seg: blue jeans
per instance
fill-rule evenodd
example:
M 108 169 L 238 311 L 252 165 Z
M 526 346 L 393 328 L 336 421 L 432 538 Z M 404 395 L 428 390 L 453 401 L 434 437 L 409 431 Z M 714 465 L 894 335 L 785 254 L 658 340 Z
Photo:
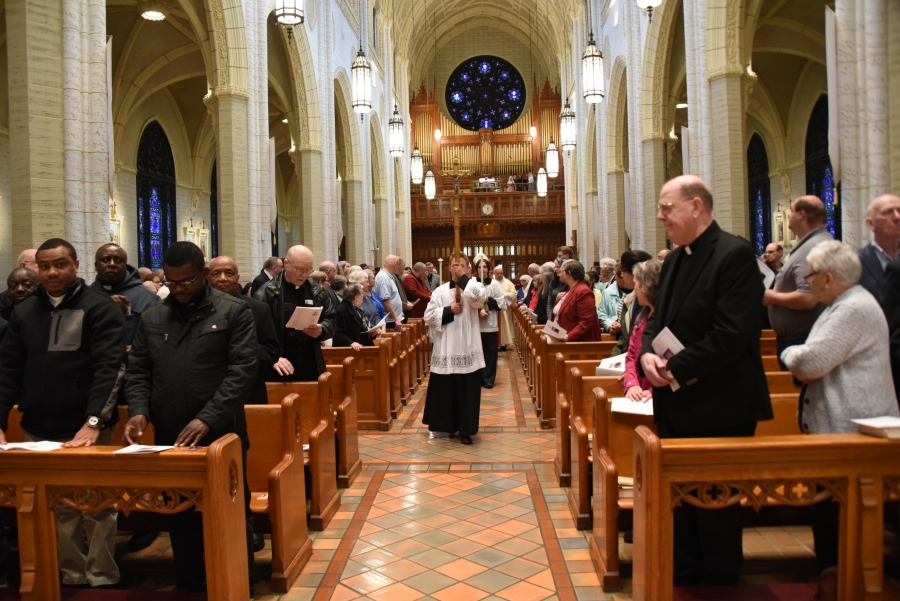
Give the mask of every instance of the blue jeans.
M 778 337 L 777 341 L 776 350 L 778 361 L 782 371 L 789 371 L 786 365 L 782 362 L 781 357 L 782 352 L 786 349 L 793 346 L 800 345 L 805 343 L 806 337 L 801 338 L 784 339 Z

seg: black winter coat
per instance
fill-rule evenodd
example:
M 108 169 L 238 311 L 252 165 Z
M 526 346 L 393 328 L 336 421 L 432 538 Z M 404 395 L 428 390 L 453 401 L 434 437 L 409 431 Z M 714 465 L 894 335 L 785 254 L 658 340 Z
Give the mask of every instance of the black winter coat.
M 126 297 L 130 304 L 130 314 L 125 316 L 125 345 L 130 345 L 133 340 L 142 314 L 149 307 L 161 301 L 160 297 L 152 292 L 142 284 L 139 274 L 134 267 L 127 265 L 127 274 L 124 280 L 118 284 L 107 288 L 97 279 L 91 284 L 92 288 L 108 296 L 119 295 Z
M 349 300 L 343 300 L 337 308 L 337 331 L 333 340 L 333 346 L 338 347 L 346 347 L 356 342 L 364 346 L 374 346 L 374 342 L 367 332 L 368 327 L 359 314 L 362 309 L 357 310 Z
M 131 416 L 144 415 L 155 427 L 155 444 L 171 445 L 189 422 L 196 418 L 209 426 L 210 432 L 199 443 L 205 446 L 225 434 L 233 432 L 242 437 L 246 432 L 246 421 L 243 406 L 248 400 L 257 374 L 258 352 L 257 334 L 249 304 L 208 286 L 205 293 L 185 322 L 177 310 L 177 302 L 172 294 L 163 302 L 150 307 L 142 316 L 132 347 L 125 379 L 125 390 Z
M 80 277 L 67 291 L 63 302 L 54 308 L 45 289 L 40 285 L 35 294 L 18 305 L 12 315 L 0 348 L 0 429 L 7 430 L 9 410 L 17 403 L 22 414 L 22 428 L 34 436 L 45 439 L 71 439 L 84 424 L 88 416 L 98 416 L 110 426 L 116 419 L 114 390 L 125 350 L 123 338 L 124 318 L 120 307 L 105 295 L 89 288 Z
M 279 342 L 273 321 L 267 305 L 261 301 L 241 295 L 240 291 L 232 296 L 240 301 L 246 303 L 250 306 L 256 328 L 259 353 L 258 373 L 248 401 L 249 404 L 267 404 L 268 400 L 266 388 L 266 377 L 272 367 L 279 359 Z

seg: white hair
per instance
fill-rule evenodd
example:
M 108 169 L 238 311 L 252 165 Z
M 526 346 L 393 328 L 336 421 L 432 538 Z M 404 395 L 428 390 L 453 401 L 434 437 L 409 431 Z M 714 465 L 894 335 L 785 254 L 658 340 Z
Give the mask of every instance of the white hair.
M 351 271 L 347 276 L 349 281 L 353 283 L 362 285 L 367 283 L 369 278 L 368 273 L 364 270 L 358 268 L 356 271 Z
M 822 274 L 831 273 L 837 283 L 847 285 L 853 285 L 859 283 L 862 267 L 856 249 L 846 243 L 834 240 L 820 242 L 810 251 L 807 257 L 807 262 L 811 272 L 818 272 Z
M 608 257 L 600 260 L 600 267 L 601 273 L 605 272 L 609 274 L 613 274 L 615 270 L 616 260 Z

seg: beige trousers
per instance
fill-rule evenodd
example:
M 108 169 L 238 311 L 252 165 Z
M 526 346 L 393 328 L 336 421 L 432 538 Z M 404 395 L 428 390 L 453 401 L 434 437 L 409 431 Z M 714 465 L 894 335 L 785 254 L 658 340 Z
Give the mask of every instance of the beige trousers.
M 81 512 L 61 505 L 54 508 L 56 520 L 59 564 L 63 585 L 82 585 L 99 586 L 119 583 L 120 575 L 114 556 L 117 525 L 117 509 L 113 507 L 95 513 Z M 113 430 L 105 429 L 100 432 L 96 445 L 107 446 L 112 444 Z M 25 432 L 26 441 L 33 442 L 44 440 Z M 60 440 L 56 442 L 67 442 L 67 440 Z

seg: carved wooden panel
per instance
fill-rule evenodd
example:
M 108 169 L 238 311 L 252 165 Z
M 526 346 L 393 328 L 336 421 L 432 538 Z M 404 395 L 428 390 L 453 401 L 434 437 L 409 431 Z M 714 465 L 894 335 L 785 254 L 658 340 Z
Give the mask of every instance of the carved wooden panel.
M 806 506 L 831 498 L 839 502 L 843 502 L 846 483 L 844 478 L 836 479 L 783 479 L 740 481 L 722 481 L 678 483 L 672 485 L 672 507 L 679 506 L 683 502 L 702 508 L 715 509 L 729 506 L 744 501 L 758 511 L 762 506 L 773 505 Z
M 114 505 L 127 516 L 132 511 L 148 511 L 166 514 L 177 513 L 193 507 L 202 511 L 202 491 L 167 487 L 124 488 L 72 486 L 52 486 L 48 488 L 49 507 L 64 505 L 77 511 L 94 512 L 109 508 Z M 237 476 L 236 467 L 233 468 L 235 483 Z M 236 483 L 231 487 L 236 489 Z M 231 495 L 236 497 L 236 491 Z
M 0 488 L 0 507 L 15 508 L 16 492 L 16 485 L 2 485 Z

